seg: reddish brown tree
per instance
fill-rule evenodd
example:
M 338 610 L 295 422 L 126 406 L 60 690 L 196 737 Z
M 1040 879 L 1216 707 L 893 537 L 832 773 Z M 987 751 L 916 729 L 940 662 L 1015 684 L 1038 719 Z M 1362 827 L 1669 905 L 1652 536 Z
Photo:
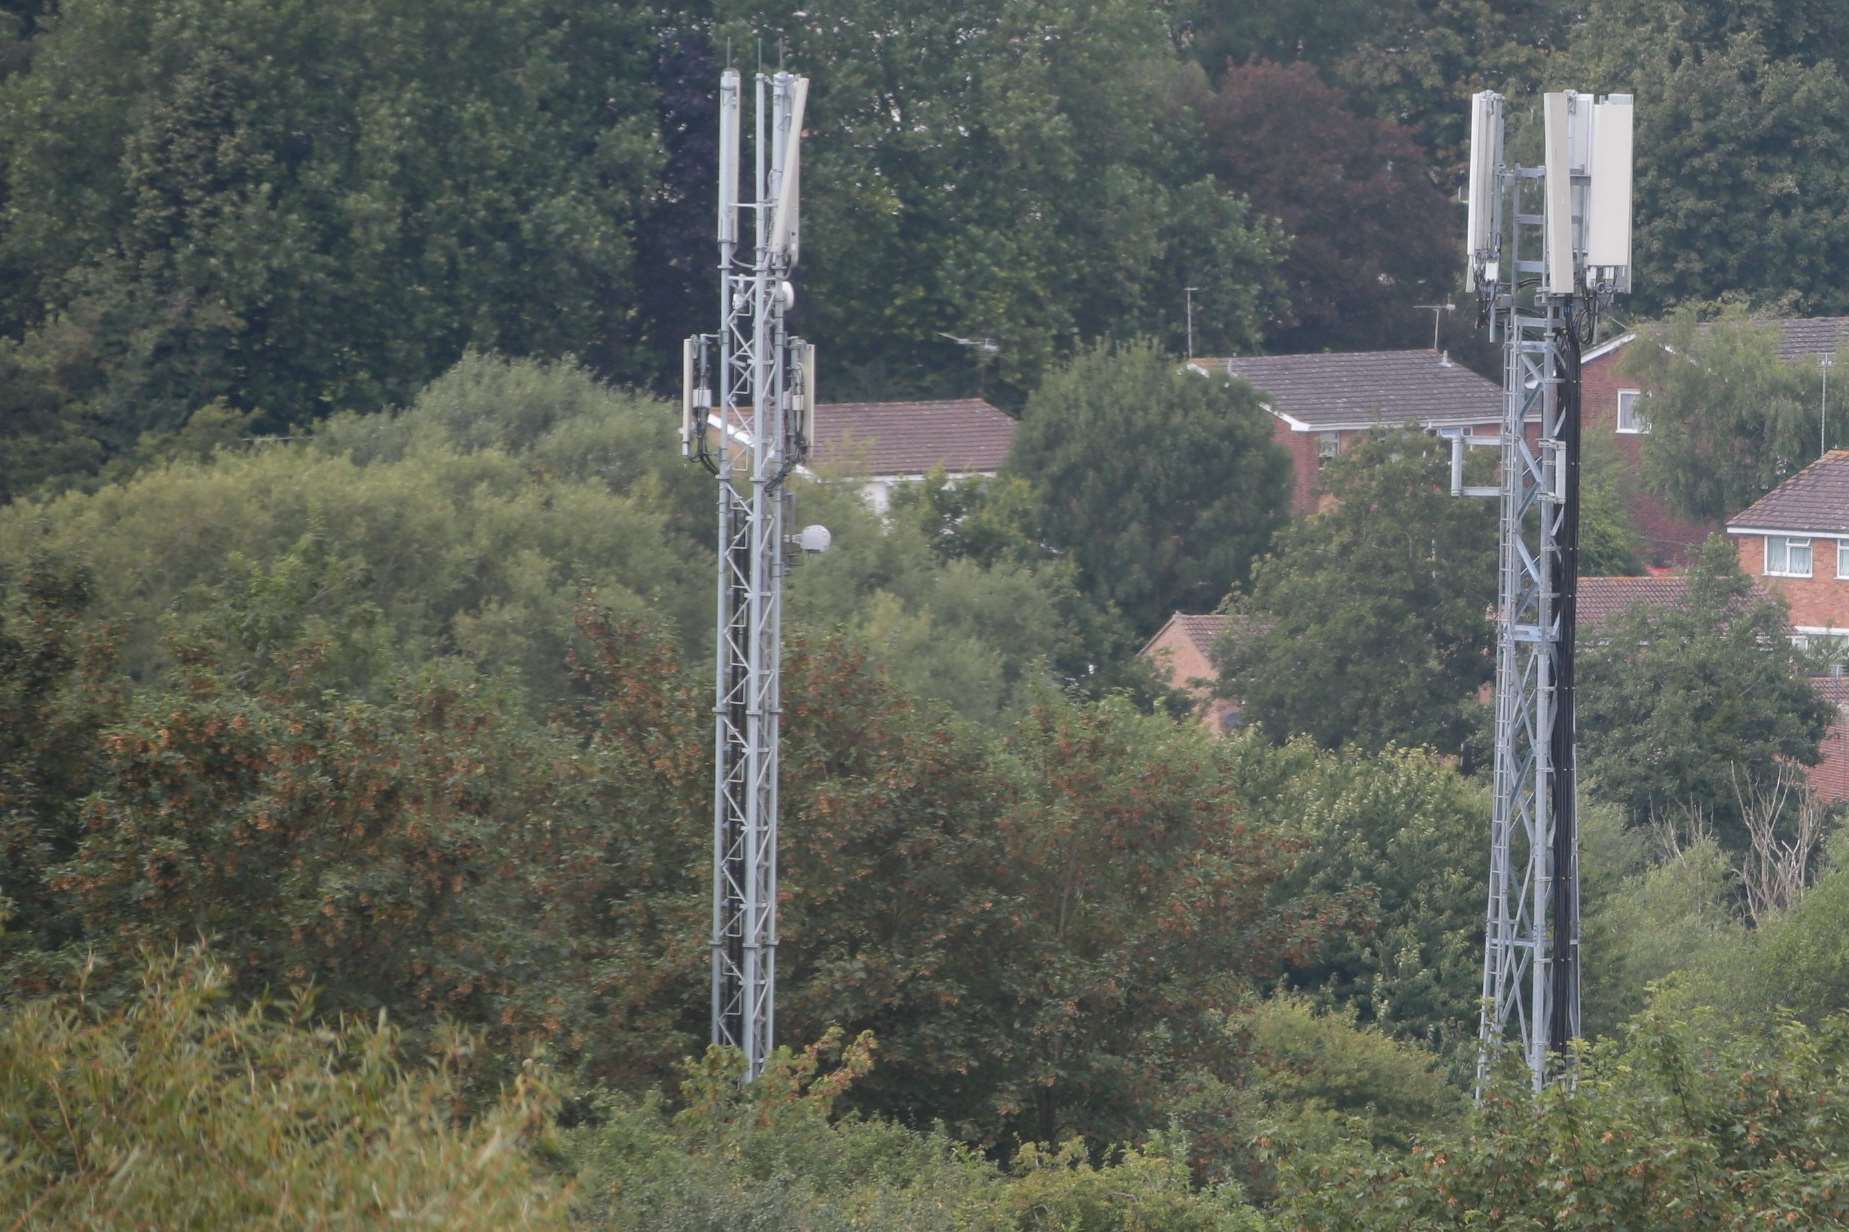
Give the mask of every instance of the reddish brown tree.
M 1272 332 L 1268 342 L 1277 350 L 1366 349 L 1430 345 L 1431 321 L 1413 305 L 1448 300 L 1456 288 L 1462 216 L 1440 189 L 1413 134 L 1396 124 L 1355 114 L 1340 91 L 1323 83 L 1309 64 L 1280 65 L 1261 61 L 1230 67 L 1200 108 L 1208 135 L 1210 166 L 1224 187 L 1245 194 L 1259 211 L 1279 219 L 1291 235 L 1291 248 L 1282 270 L 1294 318 Z

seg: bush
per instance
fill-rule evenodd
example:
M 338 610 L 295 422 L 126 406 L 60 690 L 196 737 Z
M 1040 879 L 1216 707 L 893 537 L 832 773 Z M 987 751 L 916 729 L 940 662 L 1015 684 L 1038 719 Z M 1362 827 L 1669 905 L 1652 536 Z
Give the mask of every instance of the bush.
M 460 1073 L 472 1049 L 465 1037 L 451 1036 L 440 1065 L 410 1071 L 400 1065 L 397 1032 L 384 1022 L 310 1026 L 311 997 L 303 993 L 284 1003 L 228 1007 L 226 970 L 202 952 L 148 958 L 139 994 L 117 1010 L 101 1012 L 82 987 L 15 1007 L 0 1026 L 0 1138 L 7 1152 L 0 1172 L 0 1222 L 47 1232 L 115 1227 L 214 1228 L 364 1228 L 410 1224 L 458 1231 L 565 1228 L 563 1195 L 535 1164 L 534 1150 L 544 1145 L 551 1107 L 544 1086 L 526 1074 L 485 1115 L 465 1126 L 454 1119 Z

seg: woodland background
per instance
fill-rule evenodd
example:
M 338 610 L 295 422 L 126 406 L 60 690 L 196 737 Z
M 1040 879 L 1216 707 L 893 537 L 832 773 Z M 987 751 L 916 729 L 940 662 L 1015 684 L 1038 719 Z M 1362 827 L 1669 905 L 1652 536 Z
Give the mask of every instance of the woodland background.
M 1525 116 L 1541 88 L 1634 91 L 1639 101 L 1636 318 L 1672 337 L 1719 312 L 1713 363 L 1749 391 L 1791 386 L 1750 315 L 1849 312 L 1843 184 L 1849 16 L 1827 0 L 1202 4 L 1063 3 L 667 8 L 548 1 L 73 0 L 7 5 L 0 88 L 0 1211 L 29 1226 L 381 1224 L 414 1215 L 443 1226 L 1131 1228 L 1711 1227 L 1842 1218 L 1849 1114 L 1849 849 L 1787 767 L 1814 758 L 1828 716 L 1781 624 L 1720 548 L 1699 557 L 1687 611 L 1638 615 L 1584 664 L 1586 1046 L 1577 1086 L 1531 1101 L 1518 1078 L 1471 1109 L 1488 800 L 1482 773 L 1494 524 L 1449 496 L 1436 442 L 1384 433 L 1331 468 L 1341 506 L 1291 522 L 1287 465 L 1253 392 L 1177 371 L 1190 284 L 1200 353 L 1420 346 L 1457 286 L 1465 96 L 1495 87 Z M 838 485 L 803 484 L 800 506 L 836 543 L 789 581 L 779 1031 L 793 1051 L 743 1093 L 706 1040 L 712 490 L 675 448 L 667 384 L 678 338 L 710 325 L 713 82 L 728 56 L 750 68 L 760 46 L 812 76 L 800 330 L 824 346 L 824 400 L 982 393 L 1023 419 L 1007 472 L 982 487 L 926 483 L 882 523 Z M 1669 431 L 1648 481 L 1689 510 L 1763 491 L 1812 456 L 1789 397 L 1734 396 L 1724 421 L 1695 413 L 1712 386 L 1666 387 L 1652 418 L 1718 425 L 1745 463 L 1704 487 Z M 1224 657 L 1253 725 L 1215 738 L 1133 656 L 1171 610 L 1226 603 L 1253 621 Z M 1596 457 L 1588 493 L 1604 570 L 1637 569 L 1637 546 Z M 1442 344 L 1481 363 L 1462 295 Z

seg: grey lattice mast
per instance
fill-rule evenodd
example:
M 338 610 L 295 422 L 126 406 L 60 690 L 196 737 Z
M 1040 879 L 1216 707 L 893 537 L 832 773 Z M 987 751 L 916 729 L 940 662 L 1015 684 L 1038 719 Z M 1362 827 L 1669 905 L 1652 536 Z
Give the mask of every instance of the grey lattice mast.
M 777 869 L 779 688 L 782 578 L 786 565 L 784 480 L 808 453 L 808 412 L 813 405 L 814 348 L 785 333 L 784 317 L 795 296 L 788 279 L 799 253 L 799 151 L 808 79 L 783 72 L 756 75 L 752 200 L 739 200 L 741 87 L 738 71 L 726 70 L 720 88 L 718 227 L 721 329 L 689 339 L 684 346 L 682 452 L 703 462 L 718 480 L 718 572 L 716 637 L 712 972 L 712 1041 L 744 1052 L 747 1080 L 759 1074 L 774 1043 Z M 741 256 L 740 213 L 751 216 L 751 243 Z
M 1630 290 L 1631 97 L 1549 92 L 1543 99 L 1544 165 L 1516 166 L 1505 159 L 1503 98 L 1485 91 L 1473 99 L 1468 264 L 1485 323 L 1504 347 L 1500 485 L 1488 488 L 1464 488 L 1461 440 L 1454 447 L 1453 488 L 1462 493 L 1497 497 L 1501 508 L 1493 814 L 1477 1091 L 1509 1035 L 1516 1034 L 1536 1090 L 1562 1069 L 1569 1042 L 1580 1034 L 1580 945 L 1574 703 L 1574 631 L 1577 582 L 1581 346 L 1593 339 L 1599 312 L 1615 293 Z

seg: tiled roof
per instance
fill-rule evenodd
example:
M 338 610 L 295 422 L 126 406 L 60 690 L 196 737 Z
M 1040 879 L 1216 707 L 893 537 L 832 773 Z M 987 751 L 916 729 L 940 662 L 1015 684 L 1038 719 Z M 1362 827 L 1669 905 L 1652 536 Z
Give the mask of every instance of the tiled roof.
M 1831 354 L 1845 345 L 1849 345 L 1849 317 L 1789 318 L 1776 321 L 1780 331 L 1779 357 L 1789 360 L 1824 354 Z
M 1837 675 L 1811 676 L 1809 681 L 1825 701 L 1839 708 L 1849 708 L 1849 677 Z
M 1849 450 L 1835 450 L 1824 455 L 1729 521 L 1729 528 L 1759 529 L 1838 534 L 1849 534 Z
M 1685 575 L 1639 576 L 1591 576 L 1579 578 L 1576 599 L 1577 629 L 1581 632 L 1593 629 L 1633 607 L 1640 605 L 1656 608 L 1673 608 L 1682 606 L 1687 600 L 1688 580 Z M 1752 588 L 1756 597 L 1770 597 L 1762 584 L 1755 579 Z
M 1138 654 L 1147 654 L 1171 627 L 1177 628 L 1192 646 L 1205 657 L 1211 659 L 1214 645 L 1237 625 L 1253 635 L 1262 635 L 1273 627 L 1271 621 L 1246 615 L 1222 613 L 1192 614 L 1176 611 L 1157 633 L 1145 645 Z
M 1213 646 L 1231 626 L 1234 617 L 1227 614 L 1187 614 L 1176 612 L 1172 618 L 1193 646 L 1204 656 L 1211 657 Z
M 1191 362 L 1204 371 L 1224 373 L 1247 381 L 1260 391 L 1273 413 L 1301 422 L 1309 430 L 1370 427 L 1381 423 L 1460 424 L 1499 421 L 1502 415 L 1500 386 L 1431 350 L 1408 350 L 1198 359 Z
M 1680 607 L 1686 600 L 1688 585 L 1686 576 L 1603 576 L 1581 577 L 1578 581 L 1576 609 L 1578 627 L 1583 630 L 1595 627 L 1635 605 L 1644 604 L 1653 607 Z
M 1762 322 L 1776 327 L 1779 333 L 1778 354 L 1783 360 L 1802 360 L 1822 354 L 1831 354 L 1849 345 L 1849 316 L 1771 319 Z M 1627 334 L 1600 345 L 1586 355 L 1588 361 L 1620 348 L 1634 338 L 1634 334 Z
M 922 474 L 939 467 L 950 473 L 985 473 L 999 471 L 1007 456 L 1018 422 L 982 399 L 820 404 L 815 409 L 811 459 L 821 465 L 837 464 L 857 473 L 873 475 Z

